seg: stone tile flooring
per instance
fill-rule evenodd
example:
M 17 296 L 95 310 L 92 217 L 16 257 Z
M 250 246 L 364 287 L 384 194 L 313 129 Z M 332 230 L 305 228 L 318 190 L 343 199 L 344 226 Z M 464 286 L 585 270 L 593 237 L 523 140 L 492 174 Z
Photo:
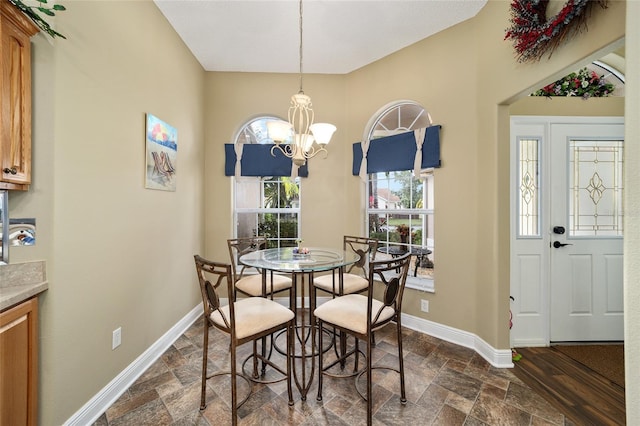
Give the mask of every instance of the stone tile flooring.
M 374 370 L 374 425 L 572 425 L 564 416 L 507 370 L 494 368 L 472 350 L 405 328 L 403 332 L 407 404 L 400 404 L 398 374 L 388 370 Z M 209 379 L 207 386 L 207 409 L 199 411 L 203 323 L 201 319 L 193 324 L 106 412 L 95 422 L 94 426 L 137 425 L 191 425 L 214 426 L 231 424 L 229 375 Z M 366 403 L 355 390 L 353 378 L 332 378 L 325 375 L 322 402 L 316 401 L 317 381 L 315 377 L 306 401 L 302 401 L 298 390 L 293 383 L 294 407 L 288 407 L 286 385 L 283 381 L 272 384 L 254 384 L 251 396 L 239 409 L 239 425 L 366 425 Z M 374 353 L 374 365 L 398 366 L 394 324 L 377 332 Z M 210 332 L 209 367 L 211 371 L 228 370 L 229 360 L 228 337 L 213 328 Z M 248 385 L 238 379 L 239 398 L 248 393 Z M 251 349 L 251 344 L 242 346 L 238 359 L 245 359 Z M 283 357 L 275 351 L 272 359 L 283 361 Z M 364 375 L 359 388 L 366 388 Z M 325 360 L 332 356 L 327 351 Z

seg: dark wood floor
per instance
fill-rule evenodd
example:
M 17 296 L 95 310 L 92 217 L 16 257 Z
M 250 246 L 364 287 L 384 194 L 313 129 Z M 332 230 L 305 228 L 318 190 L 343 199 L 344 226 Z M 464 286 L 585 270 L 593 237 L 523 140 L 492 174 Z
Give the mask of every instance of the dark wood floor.
M 522 359 L 515 363 L 514 374 L 551 403 L 577 425 L 626 425 L 625 414 L 625 389 L 551 347 L 540 348 L 519 348 L 518 352 L 522 355 Z

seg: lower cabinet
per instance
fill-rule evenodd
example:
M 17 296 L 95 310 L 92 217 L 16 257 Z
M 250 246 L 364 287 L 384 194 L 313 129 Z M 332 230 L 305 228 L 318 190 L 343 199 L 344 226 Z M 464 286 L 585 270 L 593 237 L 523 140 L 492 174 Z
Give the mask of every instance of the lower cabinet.
M 0 313 L 0 425 L 37 425 L 37 358 L 38 350 L 37 321 L 38 299 L 34 297 Z

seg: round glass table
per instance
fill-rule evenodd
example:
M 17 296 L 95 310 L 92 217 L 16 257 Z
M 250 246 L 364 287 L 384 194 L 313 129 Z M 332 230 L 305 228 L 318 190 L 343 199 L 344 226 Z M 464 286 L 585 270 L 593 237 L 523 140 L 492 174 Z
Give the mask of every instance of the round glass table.
M 239 262 L 252 267 L 280 272 L 291 273 L 303 273 L 327 271 L 352 264 L 359 260 L 359 256 L 355 253 L 351 251 L 346 251 L 327 248 L 316 248 L 312 247 L 307 254 L 300 254 L 295 252 L 295 248 L 274 248 L 254 251 L 246 254 L 240 257 Z
M 308 253 L 301 254 L 294 248 L 274 248 L 254 251 L 243 255 L 238 259 L 239 263 L 259 269 L 262 273 L 263 291 L 266 295 L 267 272 L 272 271 L 282 273 L 291 273 L 293 282 L 293 298 L 297 301 L 298 286 L 301 292 L 299 313 L 302 321 L 298 321 L 298 312 L 296 312 L 296 336 L 301 350 L 295 356 L 292 362 L 294 381 L 301 394 L 302 400 L 306 400 L 307 393 L 312 383 L 315 371 L 315 358 L 319 352 L 316 347 L 315 324 L 313 313 L 315 306 L 315 291 L 313 285 L 313 273 L 333 270 L 355 263 L 360 259 L 359 255 L 351 251 L 345 251 L 341 249 L 321 248 L 312 247 L 308 249 Z M 306 321 L 305 308 L 305 284 L 309 286 L 309 322 Z M 307 343 L 311 337 L 311 348 L 307 350 Z M 312 362 L 308 370 L 307 361 L 310 357 Z M 298 370 L 296 359 L 300 361 Z

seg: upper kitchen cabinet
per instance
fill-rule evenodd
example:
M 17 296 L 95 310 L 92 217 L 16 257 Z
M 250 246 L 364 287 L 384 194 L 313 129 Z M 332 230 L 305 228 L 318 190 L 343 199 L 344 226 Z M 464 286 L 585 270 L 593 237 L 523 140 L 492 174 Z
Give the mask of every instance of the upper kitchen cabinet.
M 31 49 L 30 38 L 39 31 L 37 27 L 13 5 L 6 0 L 0 0 L 0 189 L 28 190 L 31 179 Z

